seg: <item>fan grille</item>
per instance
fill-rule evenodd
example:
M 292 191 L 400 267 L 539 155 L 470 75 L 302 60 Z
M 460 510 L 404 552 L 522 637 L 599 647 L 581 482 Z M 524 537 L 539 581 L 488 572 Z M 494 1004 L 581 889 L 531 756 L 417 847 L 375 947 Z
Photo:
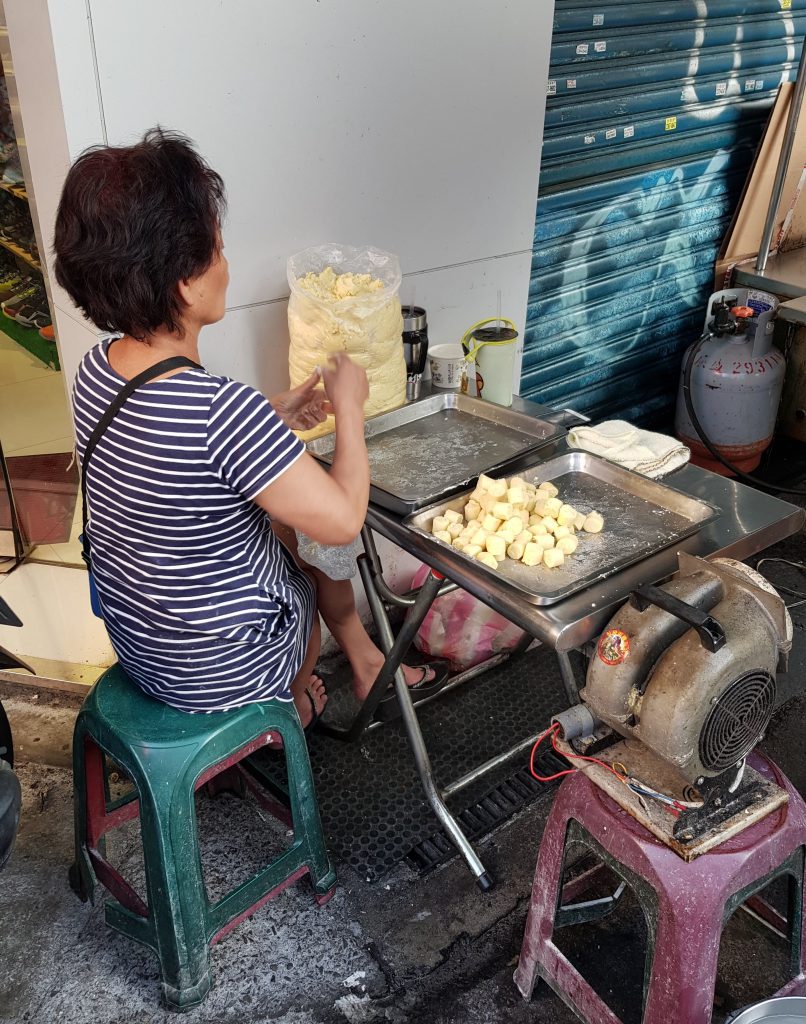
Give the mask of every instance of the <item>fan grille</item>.
M 727 771 L 752 750 L 766 727 L 773 712 L 775 697 L 775 681 L 767 671 L 755 670 L 735 679 L 719 697 L 710 712 L 701 732 L 699 746 L 700 760 L 706 769 L 717 772 Z

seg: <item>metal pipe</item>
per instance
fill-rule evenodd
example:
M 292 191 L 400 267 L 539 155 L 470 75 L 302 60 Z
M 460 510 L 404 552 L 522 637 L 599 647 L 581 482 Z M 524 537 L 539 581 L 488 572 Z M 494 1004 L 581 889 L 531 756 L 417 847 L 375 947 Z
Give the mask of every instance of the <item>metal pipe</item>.
M 396 673 L 402 674 L 401 666 L 415 635 L 438 593 L 441 581 L 430 573 L 423 585 L 413 606 L 409 609 L 396 639 L 392 634 L 383 602 L 377 588 L 378 577 L 372 559 L 361 555 L 358 559 L 359 570 L 376 626 L 380 635 L 385 621 L 390 637 L 388 647 L 384 644 L 385 661 L 369 692 L 349 728 L 343 729 L 320 722 L 318 729 L 333 738 L 354 743 L 364 731 L 374 715 Z
M 450 677 L 449 681 L 435 694 L 417 701 L 417 707 L 420 708 L 434 701 L 441 699 L 445 694 L 478 677 L 521 654 L 533 644 L 540 644 L 530 635 L 525 633 L 526 643 L 520 640 L 516 647 L 511 650 L 496 654 L 479 664 Z M 367 732 L 383 726 L 384 722 L 376 721 L 367 725 Z M 437 596 L 443 595 L 441 590 Z
M 406 592 L 405 594 L 398 594 L 390 588 L 382 574 L 378 573 L 375 577 L 377 589 L 385 603 L 398 607 L 406 608 L 413 607 L 417 598 L 418 590 Z M 458 589 L 458 584 L 445 580 L 441 584 L 438 596 L 443 596 Z
M 378 706 L 384 698 L 397 670 L 402 664 L 416 633 L 436 597 L 445 592 L 447 588 L 455 589 L 456 585 L 448 583 L 439 576 L 430 573 L 424 585 L 405 604 L 407 612 L 397 637 L 389 650 L 384 652 L 387 657 L 369 692 L 350 725 L 344 728 L 320 722 L 319 731 L 330 737 L 345 742 L 356 742 L 367 729 L 382 723 L 372 721 Z M 396 597 L 386 584 L 383 575 L 383 570 L 371 530 L 365 526 L 361 534 L 365 552 L 357 558 L 359 571 L 375 622 L 380 632 L 380 621 L 388 621 L 384 600 L 384 593 Z
M 579 702 L 579 690 L 574 670 L 567 651 L 557 651 L 556 654 L 567 699 L 569 700 L 569 706 L 576 706 Z
M 443 582 L 438 596 L 443 596 L 459 589 L 459 585 L 446 579 Z M 403 595 L 394 594 L 397 600 L 409 604 L 416 598 L 417 590 L 405 592 Z
M 489 771 L 501 765 L 534 745 L 543 733 L 539 732 L 526 738 L 508 750 L 490 759 L 449 784 L 442 789 L 442 796 L 446 799 L 475 781 Z
M 397 660 L 394 682 L 403 721 L 416 766 L 426 797 L 440 824 L 465 860 L 482 891 L 488 891 L 492 886 L 493 882 L 458 823 L 446 806 L 436 785 L 429 757 L 402 668 L 403 651 Z M 390 656 L 397 645 L 384 607 L 377 590 L 371 585 L 367 590 L 367 596 L 377 627 L 382 650 L 390 663 Z M 429 607 L 439 590 L 441 580 L 430 572 L 417 598 Z M 362 576 L 366 584 L 372 576 L 370 567 L 366 566 Z M 407 617 L 406 626 L 410 617 L 415 618 L 413 609 Z
M 420 729 L 409 691 L 402 673 L 399 669 L 395 679 L 395 684 L 402 713 L 403 722 L 425 794 L 432 809 L 446 833 L 464 859 L 482 891 L 489 891 L 493 885 L 493 880 L 482 863 L 456 820 L 446 806 L 435 782 L 429 756 Z
M 382 567 L 375 543 L 371 528 L 365 524 L 362 528 L 361 533 L 361 537 L 364 549 L 374 574 L 382 576 Z
M 361 534 L 362 540 L 377 589 L 382 599 L 388 604 L 399 607 L 408 608 L 415 606 L 419 591 L 412 591 L 399 595 L 388 586 L 383 575 L 383 570 L 374 540 L 371 529 L 365 525 L 362 529 Z M 438 597 L 458 589 L 458 584 L 447 581 L 443 581 Z
M 610 914 L 617 906 L 626 889 L 626 882 L 621 881 L 614 893 L 608 896 L 574 904 L 563 904 L 557 909 L 555 921 L 555 928 L 567 927 L 576 924 L 589 923 L 601 920 Z
M 789 164 L 806 86 L 806 43 L 802 43 L 802 48 L 795 87 L 793 91 L 783 144 L 774 181 L 766 220 L 757 258 L 756 271 L 760 273 L 764 272 L 767 266 L 778 209 Z
M 2 447 L 0 445 L 0 468 L 8 500 L 10 522 L 14 551 L 15 566 L 20 564 L 25 556 L 26 545 L 23 540 L 23 535 L 18 516 L 14 495 L 12 490 L 11 481 Z

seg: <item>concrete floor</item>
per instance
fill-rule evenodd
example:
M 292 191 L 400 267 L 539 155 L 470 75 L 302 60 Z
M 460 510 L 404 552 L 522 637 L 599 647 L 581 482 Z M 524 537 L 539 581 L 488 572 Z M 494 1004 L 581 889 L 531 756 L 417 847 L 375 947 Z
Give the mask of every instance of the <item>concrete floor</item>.
M 379 883 L 369 885 L 344 868 L 335 898 L 318 909 L 305 882 L 283 894 L 213 947 L 214 987 L 204 1005 L 186 1016 L 192 1024 L 280 1022 L 287 1024 L 330 1024 L 371 1021 L 485 1024 L 538 1022 L 569 1024 L 577 1018 L 552 994 L 541 988 L 531 1003 L 522 1002 L 511 981 L 521 940 L 535 858 L 550 797 L 530 807 L 482 842 L 483 856 L 500 882 L 491 894 L 481 895 L 458 860 L 422 878 L 401 865 Z M 72 782 L 66 760 L 76 701 L 4 691 L 24 763 L 19 767 L 25 802 L 20 837 L 0 884 L 0 1021 L 44 1024 L 62 1020 L 77 1024 L 155 1024 L 178 1019 L 160 1008 L 156 958 L 104 926 L 102 905 L 81 904 L 69 889 L 66 875 L 72 852 Z M 268 849 L 285 841 L 285 832 L 252 803 L 225 794 L 214 801 L 199 798 L 199 824 L 208 890 L 214 895 L 255 869 Z M 568 955 L 583 962 L 595 986 L 627 1020 L 638 1020 L 643 955 L 640 912 L 630 901 L 600 925 L 568 930 Z M 783 967 L 783 948 L 742 915 L 735 915 L 723 944 L 715 1019 L 774 990 Z M 806 773 L 803 738 L 806 729 L 806 605 L 795 609 L 795 649 L 790 671 L 779 683 L 784 706 L 769 728 L 765 746 L 805 795 Z M 111 858 L 136 880 L 140 875 L 139 836 L 128 826 L 110 841 Z M 774 563 L 768 566 L 770 577 L 797 590 L 806 588 L 800 570 Z M 806 560 L 806 537 L 800 535 L 768 553 L 800 562 Z

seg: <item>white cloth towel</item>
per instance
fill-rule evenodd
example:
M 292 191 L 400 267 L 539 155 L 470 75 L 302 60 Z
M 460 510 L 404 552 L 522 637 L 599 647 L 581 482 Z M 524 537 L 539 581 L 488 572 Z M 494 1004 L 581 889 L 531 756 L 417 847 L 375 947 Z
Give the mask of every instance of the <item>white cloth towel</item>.
M 690 450 L 678 440 L 668 436 L 640 429 L 625 421 L 615 420 L 604 422 L 596 426 L 578 426 L 568 431 L 567 440 L 570 447 L 582 449 L 615 462 L 629 469 L 652 478 L 661 477 L 685 465 L 690 459 Z

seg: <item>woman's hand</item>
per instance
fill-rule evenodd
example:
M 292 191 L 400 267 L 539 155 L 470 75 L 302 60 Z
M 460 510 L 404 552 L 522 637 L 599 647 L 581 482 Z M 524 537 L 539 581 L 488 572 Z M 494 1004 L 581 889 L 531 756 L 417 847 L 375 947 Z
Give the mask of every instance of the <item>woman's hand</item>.
M 271 404 L 277 414 L 291 430 L 309 430 L 322 423 L 333 410 L 324 390 L 317 387 L 321 375 L 317 369 L 305 382 L 297 387 L 284 392 L 270 399 Z
M 343 352 L 332 355 L 327 365 L 322 370 L 322 376 L 327 394 L 336 417 L 352 409 L 363 413 L 363 408 L 369 394 L 367 375 L 363 368 L 353 361 Z
M 360 532 L 366 515 L 369 493 L 369 463 L 365 441 L 363 407 L 369 391 L 366 372 L 343 353 L 337 353 L 321 371 L 326 392 L 336 418 L 335 450 L 331 468 L 328 473 L 306 452 L 278 478 L 256 496 L 255 502 L 273 518 L 304 533 L 313 540 L 323 544 L 343 545 L 351 542 Z M 310 391 L 317 380 L 315 375 L 296 392 Z

